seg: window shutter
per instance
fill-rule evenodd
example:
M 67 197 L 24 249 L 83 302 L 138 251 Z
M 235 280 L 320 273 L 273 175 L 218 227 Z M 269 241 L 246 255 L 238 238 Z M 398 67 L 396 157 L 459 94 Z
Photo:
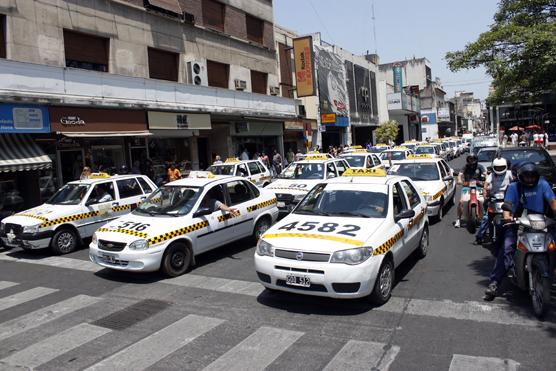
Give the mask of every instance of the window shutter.
M 260 72 L 256 71 L 251 71 L 251 76 L 252 92 L 262 94 L 267 94 L 267 74 L 265 73 Z
M 264 25 L 263 21 L 248 14 L 246 14 L 246 22 L 247 36 L 248 40 L 262 44 L 263 43 Z
M 64 37 L 65 56 L 66 61 L 71 60 L 99 64 L 108 66 L 108 57 L 109 39 L 102 37 L 65 30 L 63 31 Z
M 229 65 L 212 61 L 207 61 L 208 85 L 214 87 L 229 88 Z
M 177 53 L 161 50 L 152 48 L 148 48 L 149 77 L 152 78 L 171 81 L 178 81 L 179 59 L 179 54 Z
M 202 4 L 202 8 L 203 20 L 204 25 L 224 32 L 224 27 L 225 9 L 224 4 L 213 0 L 203 0 Z

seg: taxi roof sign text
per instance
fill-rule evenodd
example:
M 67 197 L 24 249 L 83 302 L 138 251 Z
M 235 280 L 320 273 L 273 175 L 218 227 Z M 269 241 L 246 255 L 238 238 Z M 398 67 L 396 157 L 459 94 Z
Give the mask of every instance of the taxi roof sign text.
M 371 176 L 378 177 L 385 177 L 387 174 L 385 170 L 381 168 L 377 167 L 376 168 L 364 169 L 359 169 L 351 168 L 346 170 L 342 175 L 344 177 Z

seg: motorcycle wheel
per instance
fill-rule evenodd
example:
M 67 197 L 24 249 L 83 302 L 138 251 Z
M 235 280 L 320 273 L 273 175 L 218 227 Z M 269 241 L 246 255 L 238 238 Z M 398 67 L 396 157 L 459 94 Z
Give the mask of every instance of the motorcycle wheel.
M 532 290 L 531 295 L 533 310 L 535 315 L 538 319 L 542 319 L 547 312 L 550 304 L 551 278 L 545 276 L 545 272 L 547 272 L 547 265 L 545 259 L 539 256 L 535 256 L 532 260 L 531 266 L 532 280 Z
M 469 215 L 468 216 L 467 224 L 466 226 L 469 233 L 474 234 L 476 231 L 477 221 L 476 206 L 471 206 Z

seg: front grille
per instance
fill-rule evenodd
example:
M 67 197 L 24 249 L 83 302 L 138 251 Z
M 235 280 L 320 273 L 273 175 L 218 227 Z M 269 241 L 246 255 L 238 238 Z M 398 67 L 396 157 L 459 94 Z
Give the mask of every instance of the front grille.
M 277 201 L 288 203 L 289 203 L 293 202 L 294 198 L 295 197 L 291 194 L 277 193 L 276 195 Z
M 358 291 L 360 287 L 360 282 L 355 282 L 357 283 L 332 283 L 332 286 L 335 291 L 339 293 L 353 293 Z
M 102 250 L 115 252 L 120 251 L 121 251 L 125 248 L 126 244 L 127 243 L 109 241 L 105 240 L 99 240 L 98 243 L 98 248 Z
M 320 284 L 312 284 L 308 287 L 297 286 L 293 286 L 287 285 L 285 280 L 277 280 L 277 285 L 283 287 L 285 287 L 291 289 L 306 291 L 327 292 L 327 290 L 325 286 Z
M 303 261 L 324 262 L 328 262 L 330 258 L 330 254 L 318 253 L 298 251 L 285 250 L 279 249 L 275 249 L 275 256 L 278 257 L 288 259 Z M 300 257 L 300 259 L 297 258 Z
M 10 233 L 10 232 L 17 236 L 20 236 L 23 232 L 23 228 L 21 225 L 10 223 L 6 223 L 5 226 L 5 233 Z
M 306 273 L 320 274 L 324 275 L 325 272 L 322 270 L 308 269 L 302 268 L 298 268 L 282 266 L 275 266 L 274 268 L 278 270 L 281 270 L 293 272 Z

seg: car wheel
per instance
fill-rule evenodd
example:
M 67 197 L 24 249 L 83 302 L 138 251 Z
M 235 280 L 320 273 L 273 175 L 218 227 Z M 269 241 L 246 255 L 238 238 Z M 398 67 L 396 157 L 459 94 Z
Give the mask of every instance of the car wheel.
M 270 227 L 270 223 L 267 217 L 263 217 L 259 219 L 255 225 L 252 236 L 255 241 L 258 241 L 261 237 Z
M 436 222 L 438 222 L 442 221 L 444 214 L 444 202 L 445 201 L 441 200 L 438 213 L 435 218 L 436 220 Z
M 428 252 L 429 242 L 429 237 L 428 228 L 426 225 L 422 233 L 418 248 L 417 248 L 416 252 L 419 259 L 425 258 Z
M 374 304 L 381 305 L 387 302 L 391 296 L 395 275 L 393 261 L 389 258 L 385 258 L 382 264 L 377 277 L 375 283 L 373 291 L 370 296 L 370 299 Z
M 78 242 L 78 237 L 75 231 L 71 229 L 67 228 L 62 228 L 55 233 L 51 241 L 51 248 L 54 253 L 60 255 L 67 254 L 72 252 L 76 249 Z
M 191 251 L 185 244 L 181 243 L 175 243 L 166 249 L 163 257 L 161 267 L 162 272 L 167 276 L 171 277 L 175 277 L 184 274 L 189 268 L 191 264 L 192 258 Z

